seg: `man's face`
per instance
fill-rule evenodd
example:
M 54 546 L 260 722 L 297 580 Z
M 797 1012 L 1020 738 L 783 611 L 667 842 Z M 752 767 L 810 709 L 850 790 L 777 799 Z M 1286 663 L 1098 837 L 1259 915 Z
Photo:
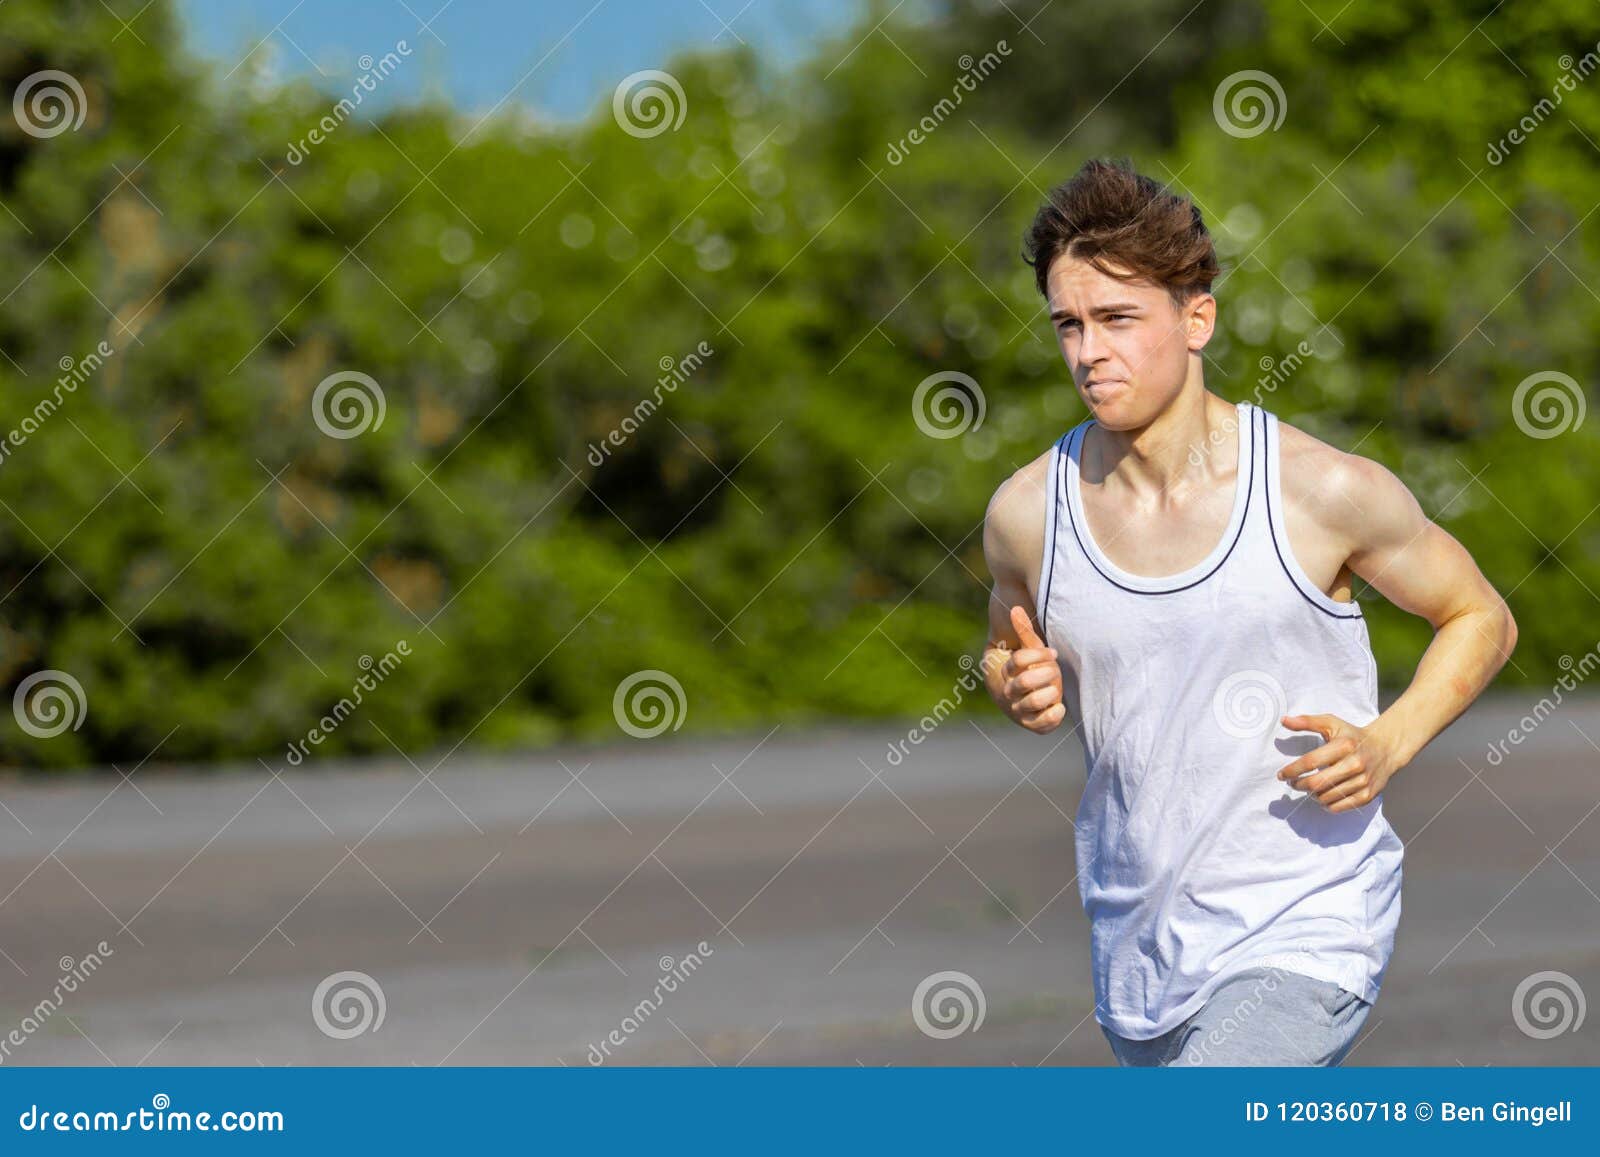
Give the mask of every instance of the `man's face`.
M 1181 308 L 1175 306 L 1164 287 L 1140 281 L 1126 282 L 1105 274 L 1085 260 L 1063 255 L 1053 262 L 1047 278 L 1048 305 L 1062 355 L 1084 402 L 1101 425 L 1111 429 L 1136 429 L 1147 425 L 1181 390 L 1189 373 L 1191 356 L 1197 357 L 1211 335 L 1215 304 L 1210 294 L 1197 295 Z

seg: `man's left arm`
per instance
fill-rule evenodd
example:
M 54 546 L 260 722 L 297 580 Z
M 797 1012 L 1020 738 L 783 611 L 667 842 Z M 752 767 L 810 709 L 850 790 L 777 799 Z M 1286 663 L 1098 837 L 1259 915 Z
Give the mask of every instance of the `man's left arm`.
M 1319 731 L 1328 742 L 1285 767 L 1279 777 L 1291 780 L 1313 768 L 1324 768 L 1292 786 L 1312 793 L 1332 813 L 1363 806 L 1379 795 L 1393 774 L 1405 766 L 1478 697 L 1511 655 L 1518 633 L 1508 606 L 1458 540 L 1428 518 L 1404 483 L 1380 463 L 1347 453 L 1326 480 L 1334 496 L 1324 509 L 1353 547 L 1346 565 L 1397 607 L 1426 619 L 1436 631 L 1407 689 L 1369 725 L 1360 728 L 1329 715 L 1285 716 L 1283 722 L 1292 729 Z

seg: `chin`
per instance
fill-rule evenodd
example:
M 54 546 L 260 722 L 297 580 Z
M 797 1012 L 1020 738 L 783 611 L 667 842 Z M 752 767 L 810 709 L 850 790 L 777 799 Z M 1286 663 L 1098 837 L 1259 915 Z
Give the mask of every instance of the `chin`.
M 1122 388 L 1096 401 L 1086 393 L 1084 400 L 1093 417 L 1105 428 L 1114 429 L 1132 428 L 1144 424 L 1148 419 L 1138 412 L 1138 407 L 1133 404 L 1136 400 L 1131 390 Z

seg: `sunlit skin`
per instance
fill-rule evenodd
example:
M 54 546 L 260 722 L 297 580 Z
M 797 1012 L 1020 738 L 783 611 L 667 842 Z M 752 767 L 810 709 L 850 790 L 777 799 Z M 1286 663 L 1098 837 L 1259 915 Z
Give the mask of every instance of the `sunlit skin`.
M 1202 351 L 1213 335 L 1217 302 L 1210 293 L 1198 294 L 1179 308 L 1164 288 L 1146 283 L 1118 280 L 1083 260 L 1062 257 L 1053 264 L 1047 282 L 1050 319 L 1063 358 L 1082 399 L 1103 430 L 1121 432 L 1142 431 L 1171 409 L 1185 387 L 1203 381 Z
M 1329 447 L 1284 423 L 1282 428 L 1286 519 L 1296 525 L 1311 524 L 1320 566 L 1338 589 L 1345 574 L 1360 575 L 1394 605 L 1429 620 L 1436 634 L 1405 694 L 1366 727 L 1326 713 L 1281 716 L 1287 730 L 1316 732 L 1323 743 L 1280 768 L 1277 777 L 1336 814 L 1375 800 L 1397 772 L 1477 697 L 1510 655 L 1517 633 L 1509 611 L 1461 544 L 1426 517 L 1405 485 L 1379 464 Z M 1210 293 L 1197 294 L 1179 306 L 1161 285 L 1111 276 L 1083 259 L 1062 255 L 1053 261 L 1046 283 L 1050 322 L 1073 383 L 1098 425 L 1099 461 L 1114 464 L 1120 485 L 1152 506 L 1176 488 L 1206 488 L 1212 472 L 1192 460 L 1191 450 L 1232 418 L 1233 406 L 1204 388 L 1202 351 L 1215 331 L 1217 302 Z M 1052 732 L 1066 719 L 1058 652 L 1044 644 L 1035 627 L 1033 587 L 1043 555 L 1045 453 L 1018 471 L 997 490 L 985 520 L 984 550 L 996 583 L 990 601 L 990 644 L 984 656 L 988 691 L 1007 716 L 1036 735 Z M 1003 663 L 988 661 L 996 649 L 1008 652 Z
M 1210 293 L 1197 294 L 1180 306 L 1162 286 L 1112 277 L 1088 261 L 1068 259 L 1055 261 L 1047 281 L 1050 316 L 1060 351 L 1084 402 L 1103 429 L 1125 435 L 1142 433 L 1171 411 L 1185 388 L 1203 378 L 1202 351 L 1214 333 L 1217 303 Z M 1334 715 L 1284 715 L 1279 721 L 1288 729 L 1317 731 L 1325 743 L 1279 769 L 1278 778 L 1312 795 L 1332 812 L 1347 810 L 1378 796 L 1401 765 L 1399 750 L 1380 729 L 1355 725 Z M 1060 669 L 1052 651 L 1049 658 L 1018 669 L 1009 687 L 1026 693 L 1019 701 L 1026 709 L 1060 700 Z M 1025 651 L 1044 647 L 1030 626 L 1022 640 Z M 1014 607 L 1013 622 L 1027 619 L 1026 611 Z

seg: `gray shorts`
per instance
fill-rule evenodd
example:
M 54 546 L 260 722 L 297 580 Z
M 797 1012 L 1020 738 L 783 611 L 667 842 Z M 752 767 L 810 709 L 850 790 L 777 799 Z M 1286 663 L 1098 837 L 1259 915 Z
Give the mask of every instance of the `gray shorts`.
M 1373 1005 L 1338 985 L 1279 968 L 1251 967 L 1229 976 L 1195 1014 L 1164 1034 L 1147 1040 L 1126 1039 L 1101 1026 L 1121 1066 L 1337 1066 L 1350 1050 Z

